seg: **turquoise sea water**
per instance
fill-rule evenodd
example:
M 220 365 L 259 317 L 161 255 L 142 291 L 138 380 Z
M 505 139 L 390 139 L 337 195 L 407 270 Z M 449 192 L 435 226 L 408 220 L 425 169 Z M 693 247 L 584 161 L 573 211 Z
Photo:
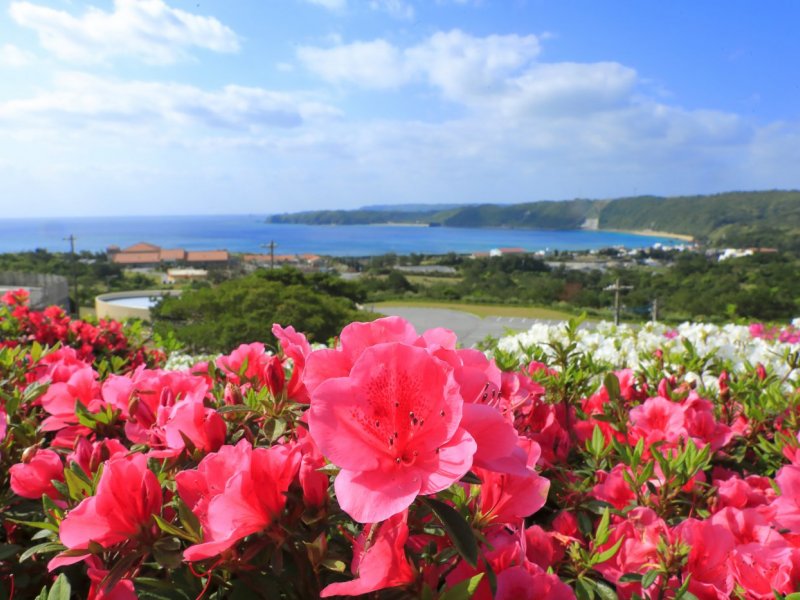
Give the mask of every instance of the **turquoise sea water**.
M 575 250 L 622 246 L 633 248 L 649 247 L 655 243 L 674 244 L 675 240 L 612 232 L 565 230 L 435 228 L 382 225 L 378 226 L 319 226 L 267 224 L 263 215 L 238 215 L 232 216 L 148 217 L 106 217 L 55 219 L 0 219 L 0 252 L 15 252 L 41 248 L 53 251 L 69 251 L 69 242 L 64 239 L 71 234 L 76 236 L 76 250 L 101 251 L 112 244 L 124 247 L 144 241 L 166 248 L 203 249 L 226 249 L 232 252 L 269 252 L 261 246 L 275 240 L 277 254 L 310 253 L 339 256 L 367 256 L 393 252 L 399 254 L 422 253 L 426 254 L 467 253 L 501 247 L 521 247 L 528 251 L 547 250 Z

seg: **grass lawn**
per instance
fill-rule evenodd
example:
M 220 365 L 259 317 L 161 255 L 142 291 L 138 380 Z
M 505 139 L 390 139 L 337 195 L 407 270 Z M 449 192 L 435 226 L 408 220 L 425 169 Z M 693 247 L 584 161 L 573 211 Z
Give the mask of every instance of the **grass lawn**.
M 469 304 L 427 301 L 394 300 L 373 304 L 376 310 L 386 306 L 400 306 L 434 308 L 457 310 L 470 313 L 483 318 L 491 316 L 508 317 L 515 317 L 539 319 L 567 320 L 575 316 L 569 313 L 547 308 L 501 305 Z

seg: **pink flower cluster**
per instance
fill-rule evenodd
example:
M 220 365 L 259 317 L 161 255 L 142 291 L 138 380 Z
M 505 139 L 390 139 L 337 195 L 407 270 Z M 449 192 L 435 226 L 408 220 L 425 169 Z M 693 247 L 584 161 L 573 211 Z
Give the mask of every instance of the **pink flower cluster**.
M 274 590 L 277 597 L 356 596 L 396 587 L 416 597 L 533 598 L 772 598 L 800 587 L 800 396 L 774 395 L 786 385 L 765 372 L 734 378 L 721 369 L 718 394 L 681 379 L 686 365 L 664 365 L 661 357 L 638 371 L 603 372 L 566 351 L 564 364 L 527 363 L 506 371 L 477 350 L 458 348 L 453 332 L 438 328 L 420 334 L 402 318 L 387 318 L 345 327 L 334 347 L 315 350 L 291 327 L 272 326 L 280 350 L 274 355 L 261 343 L 246 344 L 212 362 L 182 372 L 148 368 L 144 364 L 121 373 L 100 373 L 78 350 L 66 347 L 16 359 L 4 367 L 0 413 L 0 458 L 9 475 L 0 488 L 0 543 L 12 548 L 0 556 L 0 581 L 47 585 L 58 572 L 69 572 L 74 591 L 89 598 L 134 598 L 159 586 L 177 585 L 193 597 Z

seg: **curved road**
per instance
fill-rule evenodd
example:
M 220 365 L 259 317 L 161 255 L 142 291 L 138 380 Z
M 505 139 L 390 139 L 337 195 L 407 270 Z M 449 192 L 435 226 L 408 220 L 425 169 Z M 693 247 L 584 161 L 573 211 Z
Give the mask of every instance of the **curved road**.
M 434 327 L 443 327 L 453 330 L 458 337 L 459 343 L 464 347 L 471 347 L 489 335 L 499 337 L 506 334 L 509 329 L 516 332 L 528 330 L 534 323 L 555 323 L 559 321 L 510 317 L 504 317 L 490 316 L 482 318 L 467 312 L 449 309 L 400 306 L 386 306 L 375 312 L 389 316 L 399 316 L 411 322 L 417 330 L 421 332 Z

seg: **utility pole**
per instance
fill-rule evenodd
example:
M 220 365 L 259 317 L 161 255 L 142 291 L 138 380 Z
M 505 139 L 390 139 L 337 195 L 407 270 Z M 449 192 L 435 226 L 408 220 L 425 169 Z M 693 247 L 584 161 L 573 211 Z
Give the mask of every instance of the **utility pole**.
M 619 326 L 620 310 L 620 291 L 625 291 L 633 289 L 633 286 L 624 286 L 620 285 L 620 280 L 621 279 L 617 278 L 614 285 L 608 286 L 603 289 L 606 291 L 614 291 L 614 324 Z
M 72 233 L 69 236 L 63 239 L 70 242 L 71 268 L 73 295 L 73 313 L 75 317 L 79 317 L 79 306 L 78 295 L 77 276 L 76 267 L 75 244 L 76 239 Z
M 653 322 L 657 322 L 658 318 L 658 300 L 656 297 L 653 301 L 652 306 L 652 320 Z
M 269 248 L 270 252 L 270 268 L 274 270 L 274 250 L 277 245 L 274 240 L 271 240 L 269 244 L 261 244 L 261 248 Z

